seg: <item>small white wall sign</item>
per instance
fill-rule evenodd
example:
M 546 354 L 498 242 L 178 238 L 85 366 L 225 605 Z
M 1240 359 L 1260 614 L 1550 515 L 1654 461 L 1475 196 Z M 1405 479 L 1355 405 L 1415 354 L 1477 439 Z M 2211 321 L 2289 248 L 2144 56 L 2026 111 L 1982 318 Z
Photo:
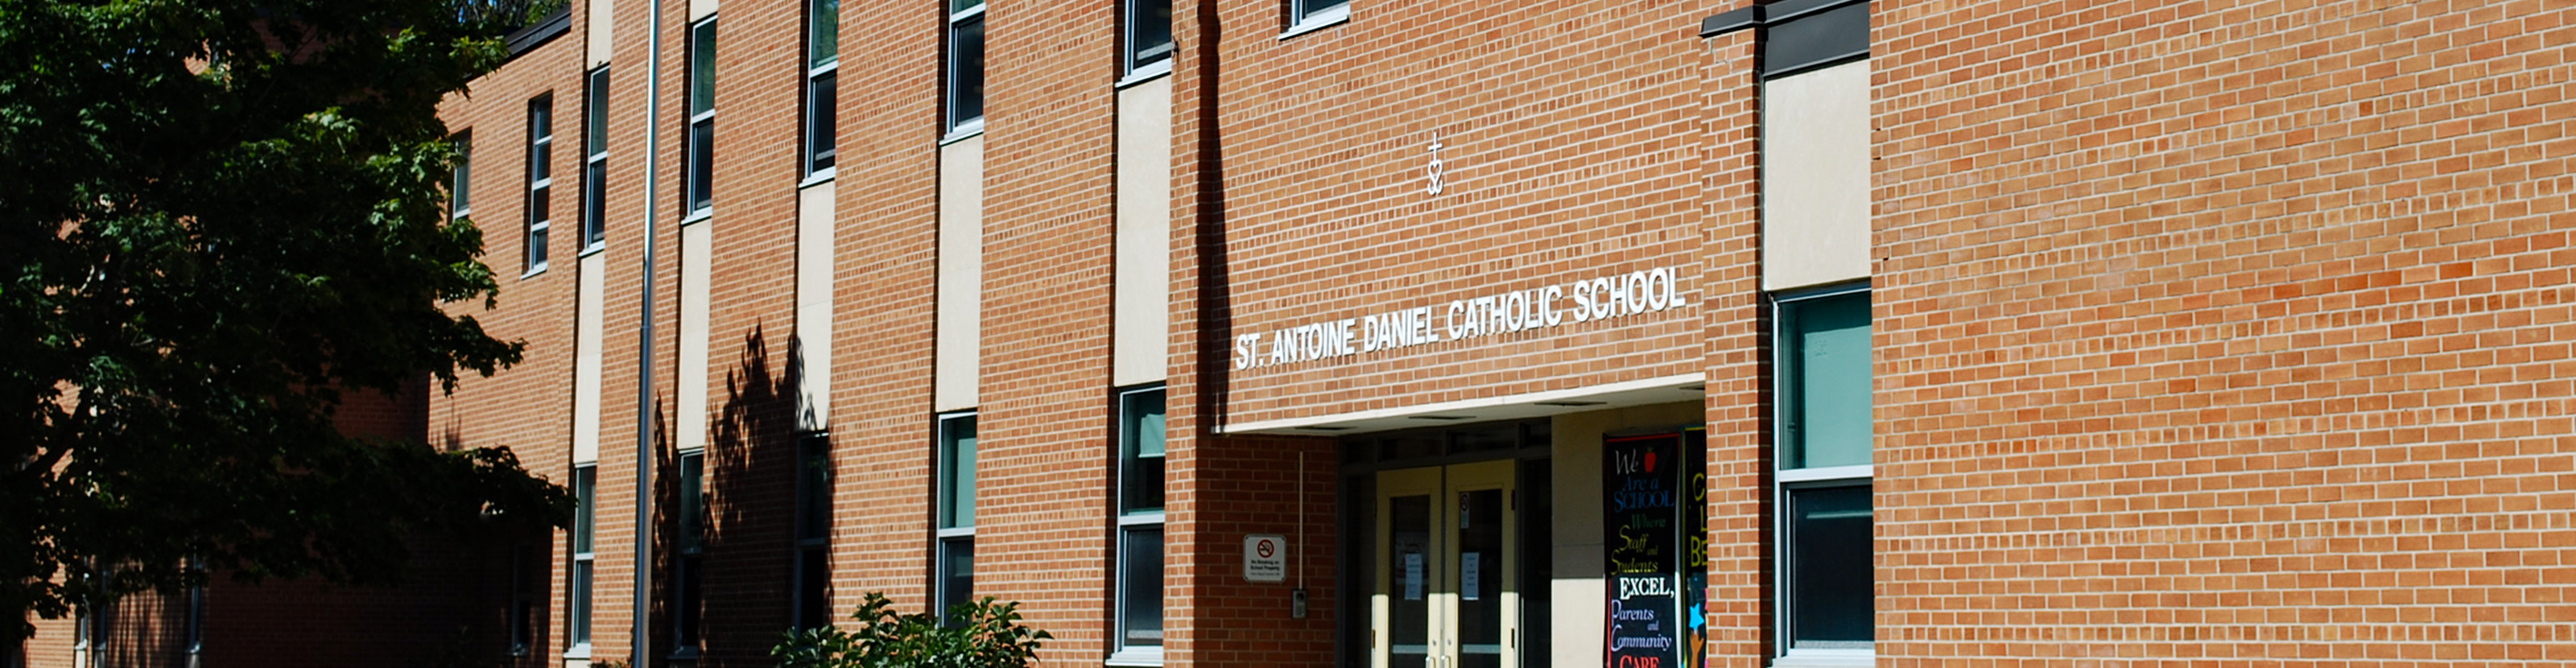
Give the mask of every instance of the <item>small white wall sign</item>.
M 1276 583 L 1285 581 L 1288 546 L 1283 536 L 1271 534 L 1255 534 L 1247 536 L 1244 542 L 1244 578 L 1250 582 Z

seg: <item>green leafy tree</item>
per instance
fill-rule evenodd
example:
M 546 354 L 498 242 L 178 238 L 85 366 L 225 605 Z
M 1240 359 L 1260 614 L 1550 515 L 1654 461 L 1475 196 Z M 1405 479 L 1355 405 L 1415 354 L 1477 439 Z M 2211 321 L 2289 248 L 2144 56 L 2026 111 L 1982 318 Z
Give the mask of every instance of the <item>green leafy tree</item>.
M 79 601 L 147 590 L 176 591 L 217 573 L 245 580 L 316 575 L 337 583 L 387 583 L 403 576 L 407 540 L 565 524 L 571 496 L 523 470 L 507 450 L 441 450 L 342 436 L 331 422 L 345 392 L 401 392 L 434 377 L 451 390 L 461 368 L 486 374 L 519 360 L 524 344 L 497 340 L 441 304 L 490 305 L 497 291 L 473 226 L 446 218 L 443 186 L 454 158 L 435 105 L 505 56 L 497 35 L 516 24 L 465 0 L 0 0 L 0 329 L 0 483 L 0 615 L 62 617 Z M 0 646 L 33 632 L 24 622 L 0 624 Z
M 1021 625 L 1016 603 L 998 603 L 991 597 L 951 606 L 944 621 L 927 613 L 900 614 L 884 595 L 871 591 L 851 617 L 851 627 L 828 626 L 791 633 L 770 652 L 781 668 L 1022 668 L 1030 664 L 1043 641 L 1052 638 L 1051 633 Z

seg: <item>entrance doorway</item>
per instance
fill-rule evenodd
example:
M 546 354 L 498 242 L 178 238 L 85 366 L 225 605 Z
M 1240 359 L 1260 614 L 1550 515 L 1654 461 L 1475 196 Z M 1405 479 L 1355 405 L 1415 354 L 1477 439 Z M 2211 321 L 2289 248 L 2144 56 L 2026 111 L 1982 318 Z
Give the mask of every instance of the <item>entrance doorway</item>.
M 1521 666 L 1518 627 L 1523 617 L 1520 574 L 1515 461 L 1490 461 L 1387 470 L 1377 473 L 1374 571 L 1377 575 L 1371 599 L 1374 668 L 1501 668 Z

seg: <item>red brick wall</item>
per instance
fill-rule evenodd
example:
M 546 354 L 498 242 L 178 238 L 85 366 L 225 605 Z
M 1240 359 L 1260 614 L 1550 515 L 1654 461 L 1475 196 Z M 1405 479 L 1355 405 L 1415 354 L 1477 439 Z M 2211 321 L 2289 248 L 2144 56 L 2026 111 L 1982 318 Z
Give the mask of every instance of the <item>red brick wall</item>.
M 2576 659 L 2566 547 L 2576 498 L 2566 405 L 2568 242 L 2569 14 L 2553 3 L 1881 3 L 1875 11 L 1878 442 L 1879 653 L 1894 666 L 2214 662 L 2302 665 L 2467 665 Z
M 1274 3 L 1233 3 L 1218 12 L 1220 78 L 1214 96 L 1224 128 L 1227 292 L 1236 335 L 1427 305 L 1444 314 L 1447 302 L 1662 267 L 1677 267 L 1690 308 L 1557 327 L 1228 373 L 1228 420 L 1243 422 L 1575 387 L 1699 371 L 1702 343 L 1697 307 L 1708 300 L 1711 273 L 1700 255 L 1702 120 L 1696 74 L 1704 57 L 1687 28 L 1725 3 L 1565 3 L 1500 10 L 1463 4 L 1358 4 L 1349 23 L 1280 40 L 1282 13 Z M 1441 195 L 1425 195 L 1430 143 L 1437 134 L 1447 182 Z M 1556 305 L 1573 308 L 1571 292 Z
M 1758 48 L 1753 32 L 1741 31 L 1709 39 L 1700 65 L 1703 136 L 1701 170 L 1703 262 L 1707 272 L 1700 306 L 1705 343 L 1708 524 L 1708 666 L 1751 667 L 1769 665 L 1772 614 L 1768 484 L 1771 467 L 1765 403 L 1764 311 L 1760 300 L 1759 119 L 1758 79 L 1754 70 Z
M 1113 210 L 1115 4 L 1004 1 L 987 6 L 988 63 L 983 220 L 983 302 L 976 594 L 1022 601 L 1030 622 L 1055 634 L 1044 657 L 1049 662 L 1089 663 L 1105 656 L 1110 580 L 1110 472 L 1116 451 L 1111 424 L 1115 415 L 1109 376 L 1114 225 Z
M 493 337 L 527 343 L 523 362 L 487 378 L 466 372 L 452 393 L 426 387 L 426 428 L 410 434 L 440 448 L 507 447 L 530 472 L 561 484 L 570 481 L 574 324 L 577 299 L 583 123 L 582 35 L 576 30 L 519 55 L 495 73 L 475 81 L 465 95 L 451 95 L 440 110 L 453 131 L 472 133 L 471 219 L 483 230 L 484 258 L 500 284 L 497 309 L 485 310 L 480 300 L 446 305 L 451 314 L 475 317 Z M 507 648 L 509 628 L 509 547 L 505 545 L 469 550 L 421 552 L 421 567 L 441 579 L 405 590 L 283 594 L 284 600 L 231 602 L 253 617 L 298 614 L 304 599 L 329 601 L 316 624 L 341 630 L 324 637 L 356 639 L 339 656 L 354 657 L 385 650 L 386 643 L 367 641 L 373 635 L 392 634 L 422 652 L 445 652 L 458 628 L 467 628 L 475 656 L 486 656 Z M 527 189 L 528 101 L 552 93 L 551 217 L 546 271 L 522 277 Z M 562 652 L 559 596 L 538 599 L 538 645 L 516 665 L 539 665 Z M 239 638 L 257 637 L 260 632 L 293 632 L 302 624 L 265 624 L 243 619 Z M 568 561 L 560 531 L 544 537 L 545 566 Z M 391 416 L 373 419 L 362 413 L 350 417 L 391 426 Z M 288 637 L 258 644 L 297 647 Z M 585 16 L 575 13 L 572 25 L 584 25 Z M 283 592 L 310 585 L 277 585 Z

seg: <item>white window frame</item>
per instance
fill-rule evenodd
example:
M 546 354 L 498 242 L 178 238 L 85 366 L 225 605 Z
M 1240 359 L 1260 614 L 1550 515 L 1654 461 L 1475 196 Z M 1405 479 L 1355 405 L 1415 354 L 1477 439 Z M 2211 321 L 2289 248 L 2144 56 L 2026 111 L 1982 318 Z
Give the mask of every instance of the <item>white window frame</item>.
M 952 448 L 956 442 L 951 431 L 958 424 L 977 425 L 977 412 L 973 410 L 937 414 L 934 424 L 933 464 L 932 557 L 930 599 L 932 604 L 929 613 L 938 619 L 944 619 L 948 607 L 969 601 L 950 600 L 945 586 L 951 575 L 949 567 L 952 546 L 962 543 L 972 547 L 979 518 L 971 516 L 962 522 L 956 522 L 944 512 L 957 490 L 953 489 Z M 957 500 L 972 506 L 981 490 L 980 483 L 973 494 Z M 983 448 L 978 435 L 975 455 L 979 460 Z M 973 598 L 970 579 L 969 599 Z
M 1779 649 L 1771 664 L 1775 668 L 1865 668 L 1875 665 L 1875 648 L 1844 648 L 1796 647 L 1794 580 L 1796 566 L 1790 512 L 1793 491 L 1871 486 L 1874 481 L 1872 464 L 1787 468 L 1791 413 L 1786 409 L 1774 411 L 1772 506 L 1779 515 L 1773 526 L 1773 555 L 1778 566 L 1773 573 L 1773 588 L 1778 602 L 1773 619 L 1775 645 Z M 1788 401 L 1790 374 L 1795 368 L 1794 322 L 1781 312 L 1798 307 L 1800 303 L 1859 294 L 1866 300 L 1871 293 L 1868 282 L 1772 293 L 1775 316 L 1773 320 L 1773 398 L 1780 403 Z
M 1160 47 L 1160 58 L 1151 62 L 1140 63 L 1144 55 L 1137 47 L 1137 27 L 1140 22 L 1140 0 L 1119 0 L 1120 22 L 1120 37 L 1119 46 L 1123 76 L 1117 85 L 1124 86 L 1144 81 L 1169 73 L 1177 56 L 1177 35 L 1168 35 L 1173 32 L 1171 26 L 1167 24 L 1164 29 L 1171 40 Z
M 1130 426 L 1136 418 L 1129 410 L 1131 399 L 1148 394 L 1162 395 L 1164 415 L 1168 416 L 1168 398 L 1165 385 L 1158 383 L 1121 389 L 1115 393 L 1116 430 L 1113 517 L 1113 535 L 1115 560 L 1112 565 L 1112 616 L 1109 626 L 1109 646 L 1112 652 L 1104 664 L 1112 666 L 1160 666 L 1164 658 L 1164 638 L 1158 637 L 1155 645 L 1127 645 L 1126 622 L 1134 602 L 1127 600 L 1131 536 L 1148 529 L 1163 535 L 1163 567 L 1165 594 L 1154 606 L 1165 610 L 1169 601 L 1169 536 L 1165 532 L 1168 498 L 1168 468 L 1161 479 L 1150 481 L 1131 480 L 1137 440 Z M 1163 486 L 1163 505 L 1147 510 L 1127 510 L 1130 487 L 1140 484 Z M 1168 450 L 1159 457 L 1168 461 Z
M 470 216 L 471 152 L 471 129 L 456 132 L 450 142 L 459 158 L 451 171 L 450 198 L 450 216 L 452 220 L 462 220 Z
M 598 465 L 594 462 L 574 465 L 571 476 L 577 503 L 575 523 L 568 540 L 569 565 L 566 575 L 566 639 L 569 645 L 563 658 L 587 658 L 591 655 L 592 627 L 595 599 L 592 594 L 596 586 L 596 488 Z M 587 577 L 577 579 L 572 575 L 586 570 L 591 574 Z
M 800 125 L 800 169 L 805 185 L 833 179 L 837 171 L 837 127 L 824 127 L 816 122 L 822 115 L 816 111 L 828 104 L 833 122 L 837 124 L 837 104 L 838 28 L 837 13 L 833 15 L 834 38 L 827 56 L 818 63 L 814 54 L 818 19 L 826 10 L 827 3 L 836 13 L 840 0 L 808 0 L 806 28 L 806 68 L 803 84 L 804 105 Z M 818 83 L 829 77 L 833 82 L 833 96 L 829 99 L 817 94 Z
M 553 96 L 548 93 L 531 99 L 528 105 L 528 126 L 529 138 L 526 171 L 527 190 L 523 230 L 523 275 L 534 275 L 548 269 L 552 212 L 551 188 L 552 184 Z
M 713 139 L 718 94 L 715 55 L 711 52 L 721 48 L 716 16 L 710 16 L 688 27 L 688 69 L 685 93 L 686 105 L 695 106 L 701 58 L 707 59 L 706 69 L 707 104 L 704 110 L 690 109 L 685 142 L 682 181 L 684 223 L 698 221 L 712 216 L 715 177 L 713 167 L 715 151 Z M 707 31 L 705 53 L 701 53 L 699 33 Z M 705 185 L 699 185 L 697 176 L 701 169 L 706 172 Z M 697 153 L 701 144 L 706 146 L 704 155 Z
M 1289 15 L 1286 29 L 1282 33 L 1281 40 L 1350 21 L 1351 4 L 1355 0 L 1290 0 L 1288 9 Z
M 582 178 L 582 214 L 583 256 L 605 248 L 606 228 L 606 165 L 609 154 L 607 132 L 610 68 L 605 65 L 584 74 L 584 170 Z
M 967 23 L 974 23 L 984 29 L 977 48 L 989 54 L 990 24 L 984 20 L 988 3 L 984 0 L 975 0 L 975 4 L 965 9 L 948 12 L 944 28 L 941 57 L 942 69 L 942 119 L 946 133 L 942 143 L 955 141 L 980 134 L 984 126 L 986 100 L 981 92 L 976 93 L 977 112 L 973 117 L 959 118 L 957 109 L 960 96 L 956 79 L 959 68 L 956 43 L 959 32 Z M 956 0 L 940 0 L 943 10 L 951 7 Z M 984 72 L 987 77 L 990 71 L 987 67 Z

